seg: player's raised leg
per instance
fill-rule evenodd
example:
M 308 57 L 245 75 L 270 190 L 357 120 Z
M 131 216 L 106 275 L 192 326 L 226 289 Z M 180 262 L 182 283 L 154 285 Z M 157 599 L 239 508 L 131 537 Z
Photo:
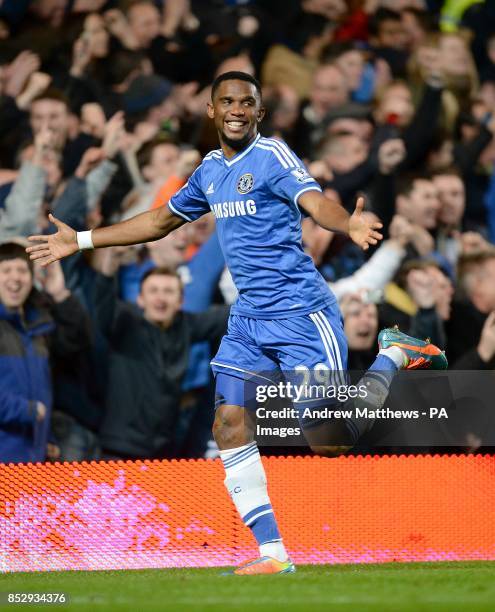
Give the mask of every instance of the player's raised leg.
M 400 370 L 433 369 L 442 370 L 447 369 L 448 363 L 444 352 L 430 342 L 409 336 L 399 330 L 397 326 L 393 328 L 386 328 L 381 331 L 378 338 L 379 350 L 377 357 L 369 369 L 358 382 L 358 386 L 365 385 L 367 389 L 367 395 L 365 399 L 359 400 L 350 400 L 344 405 L 349 407 L 364 406 L 373 410 L 383 407 L 395 374 Z M 373 421 L 369 419 L 357 418 L 346 419 L 347 434 L 352 440 L 348 450 L 373 426 Z M 312 450 L 317 454 L 328 456 L 335 456 L 346 451 L 346 446 L 338 445 L 334 444 L 311 444 Z M 318 436 L 329 435 L 327 430 L 322 427 L 306 434 Z
M 382 330 L 379 335 L 379 353 L 369 369 L 356 384 L 367 388 L 366 398 L 350 399 L 343 404 L 337 400 L 316 399 L 311 396 L 309 401 L 304 396 L 294 404 L 300 415 L 307 415 L 306 408 L 313 408 L 316 415 L 321 407 L 339 406 L 354 415 L 345 419 L 332 419 L 303 417 L 301 423 L 307 443 L 316 454 L 329 457 L 333 457 L 343 454 L 352 448 L 357 442 L 373 425 L 373 420 L 357 417 L 356 407 L 374 410 L 383 407 L 391 384 L 398 370 L 423 368 L 444 369 L 448 366 L 445 354 L 427 340 L 422 340 L 408 336 L 395 328 Z M 325 380 L 328 386 L 347 386 L 347 343 L 338 306 L 334 304 L 312 314 L 290 319 L 261 323 L 265 328 L 269 329 L 273 344 L 279 348 L 283 342 L 282 361 L 281 366 L 286 377 L 297 385 L 300 381 L 301 372 L 308 390 L 315 389 Z

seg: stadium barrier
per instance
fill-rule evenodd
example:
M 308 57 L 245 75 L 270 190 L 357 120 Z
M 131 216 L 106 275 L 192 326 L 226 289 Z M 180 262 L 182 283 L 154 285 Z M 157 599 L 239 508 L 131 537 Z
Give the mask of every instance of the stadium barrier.
M 228 566 L 258 555 L 251 534 L 239 519 L 223 485 L 224 473 L 220 460 L 165 461 L 0 465 L 0 571 L 87 570 L 177 567 Z M 287 546 L 295 563 L 352 563 L 495 559 L 495 456 L 402 456 L 319 458 L 264 458 L 272 502 Z

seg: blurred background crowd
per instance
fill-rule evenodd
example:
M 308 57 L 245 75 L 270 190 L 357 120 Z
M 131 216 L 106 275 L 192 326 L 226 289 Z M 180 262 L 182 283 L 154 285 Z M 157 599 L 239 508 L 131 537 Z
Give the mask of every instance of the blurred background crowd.
M 384 223 L 385 240 L 365 253 L 343 236 L 321 229 L 308 218 L 303 221 L 303 243 L 341 303 L 349 346 L 349 369 L 366 369 L 374 359 L 378 328 L 395 324 L 411 335 L 426 337 L 447 351 L 451 369 L 493 370 L 495 360 L 495 2 L 485 0 L 0 0 L 0 462 L 217 456 L 210 432 L 215 398 L 208 361 L 225 330 L 229 308 L 237 292 L 225 267 L 211 213 L 151 245 L 86 252 L 43 270 L 32 267 L 24 252 L 27 235 L 55 231 L 46 218 L 49 212 L 78 230 L 106 225 L 165 204 L 219 141 L 204 113 L 213 77 L 230 69 L 250 72 L 262 81 L 267 117 L 261 127 L 262 135 L 284 139 L 306 163 L 327 194 L 352 212 L 357 194 L 366 196 L 366 214 Z M 465 451 L 483 444 L 482 432 L 468 432 Z

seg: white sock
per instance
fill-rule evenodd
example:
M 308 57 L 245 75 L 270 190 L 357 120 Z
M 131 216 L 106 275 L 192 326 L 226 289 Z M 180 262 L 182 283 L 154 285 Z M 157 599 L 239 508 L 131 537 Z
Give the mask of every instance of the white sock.
M 395 346 L 393 346 L 386 348 L 380 349 L 378 353 L 387 357 L 392 360 L 399 370 L 407 366 L 409 360 L 403 351 L 399 347 Z
M 276 559 L 279 561 L 287 561 L 288 557 L 287 553 L 282 540 L 277 540 L 279 541 L 268 542 L 259 546 L 260 557 L 268 556 Z
M 266 477 L 256 442 L 248 444 L 238 448 L 220 451 L 220 456 L 223 462 L 226 473 L 225 485 L 243 521 L 252 531 L 259 545 L 260 551 L 260 556 L 270 556 L 282 561 L 287 560 L 288 556 L 279 533 L 275 518 L 267 490 Z

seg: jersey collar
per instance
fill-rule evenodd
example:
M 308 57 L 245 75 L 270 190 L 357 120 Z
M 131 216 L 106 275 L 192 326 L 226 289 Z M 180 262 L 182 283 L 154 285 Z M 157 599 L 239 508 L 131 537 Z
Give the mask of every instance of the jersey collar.
M 223 154 L 223 159 L 225 164 L 229 167 L 247 155 L 260 139 L 260 134 L 258 133 L 255 138 L 249 146 L 237 154 L 228 161 Z

